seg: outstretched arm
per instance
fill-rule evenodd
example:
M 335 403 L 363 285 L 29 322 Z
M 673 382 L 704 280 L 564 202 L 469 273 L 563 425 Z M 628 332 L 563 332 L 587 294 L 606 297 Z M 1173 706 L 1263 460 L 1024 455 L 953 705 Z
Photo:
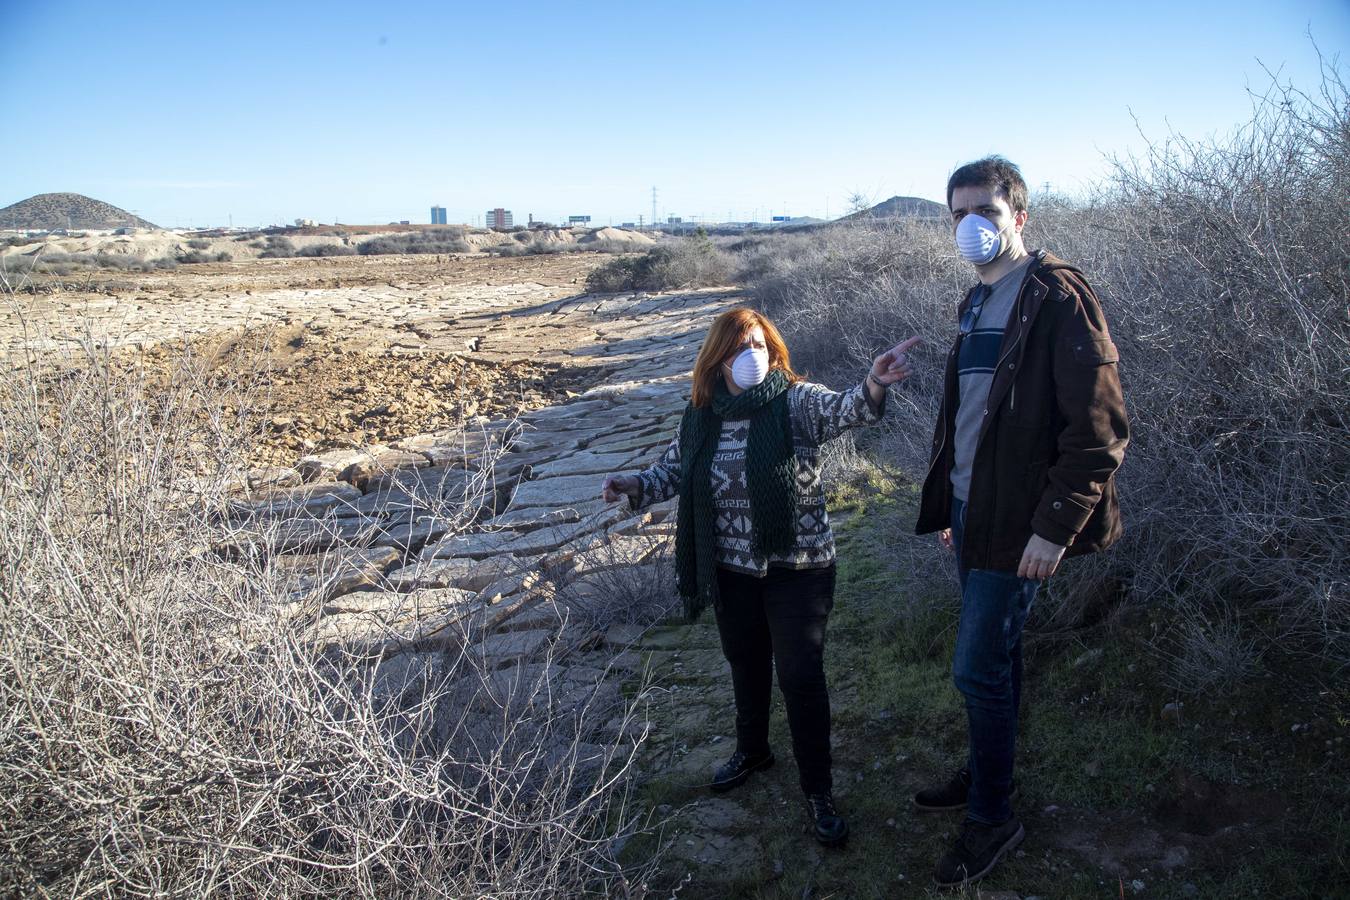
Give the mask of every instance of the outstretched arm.
M 680 459 L 678 431 L 658 461 L 635 475 L 628 476 L 620 475 L 607 476 L 602 486 L 602 497 L 607 502 L 615 502 L 626 496 L 632 509 L 637 510 L 670 498 L 678 491 L 680 472 Z

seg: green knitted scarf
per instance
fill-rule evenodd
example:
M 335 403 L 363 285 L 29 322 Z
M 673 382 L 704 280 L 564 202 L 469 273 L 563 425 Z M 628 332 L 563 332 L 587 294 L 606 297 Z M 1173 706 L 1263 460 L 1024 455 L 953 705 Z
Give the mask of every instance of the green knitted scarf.
M 788 379 L 782 370 L 771 371 L 763 383 L 734 397 L 720 380 L 710 407 L 686 406 L 679 433 L 681 466 L 675 554 L 679 588 L 687 617 L 693 621 L 709 603 L 718 603 L 715 556 L 715 516 L 711 467 L 724 419 L 751 419 L 747 441 L 746 477 L 751 509 L 753 548 L 760 556 L 788 551 L 794 544 L 797 506 L 795 458 L 787 397 Z

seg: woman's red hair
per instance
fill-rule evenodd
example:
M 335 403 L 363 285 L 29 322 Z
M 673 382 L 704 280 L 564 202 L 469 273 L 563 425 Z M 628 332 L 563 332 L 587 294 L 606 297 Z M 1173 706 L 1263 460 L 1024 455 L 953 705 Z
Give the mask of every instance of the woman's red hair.
M 783 370 L 792 384 L 802 379 L 791 369 L 789 351 L 780 333 L 768 318 L 756 311 L 745 307 L 737 307 L 720 314 L 714 321 L 698 355 L 693 371 L 691 402 L 696 407 L 710 406 L 718 381 L 722 379 L 721 363 L 741 346 L 750 331 L 756 326 L 762 327 L 771 370 Z

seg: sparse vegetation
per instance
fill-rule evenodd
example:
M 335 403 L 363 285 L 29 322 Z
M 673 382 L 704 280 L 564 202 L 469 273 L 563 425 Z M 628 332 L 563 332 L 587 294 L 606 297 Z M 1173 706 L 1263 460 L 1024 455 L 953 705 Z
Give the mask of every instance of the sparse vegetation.
M 258 258 L 289 258 L 296 256 L 296 249 L 294 243 L 289 239 L 280 235 L 271 234 L 266 237 L 263 249 Z
M 637 290 L 657 291 L 720 285 L 730 282 L 733 270 L 732 260 L 701 229 L 692 236 L 658 246 L 641 255 L 615 259 L 592 271 L 587 280 L 587 289 L 596 292 L 611 292 Z
M 128 255 L 99 253 L 93 254 L 69 254 L 56 252 L 4 258 L 3 265 L 8 275 L 19 277 L 36 274 L 66 276 L 82 272 L 92 272 L 100 269 L 133 272 L 149 272 L 157 270 L 170 270 L 176 268 L 180 260 L 173 257 L 146 259 Z M 223 254 L 217 254 L 213 259 Z
M 404 896 L 430 891 L 442 896 L 614 896 L 625 884 L 613 860 L 617 837 L 633 826 L 624 811 L 626 774 L 636 745 L 624 702 L 599 693 L 558 708 L 550 669 L 506 681 L 461 651 L 467 634 L 447 631 L 436 651 L 377 661 L 359 641 L 316 647 L 309 630 L 315 611 L 294 608 L 296 581 L 265 552 L 217 555 L 212 546 L 264 547 L 268 529 L 232 527 L 222 513 L 253 423 L 254 390 L 221 390 L 190 356 L 163 385 L 113 370 L 90 350 L 64 378 L 36 365 L 0 378 L 0 589 L 7 600 L 0 607 L 0 768 L 6 788 L 0 807 L 0 894 L 86 896 L 116 891 L 151 896 Z M 438 513 L 466 522 L 491 484 L 491 458 L 485 457 L 463 499 Z M 618 722 L 618 737 L 605 747 L 581 742 L 595 722 Z
M 198 251 L 192 251 L 181 254 L 177 257 L 178 262 L 186 264 L 212 262 L 225 262 L 232 260 L 232 255 L 226 251 L 220 251 L 216 253 L 210 253 Z
M 560 241 L 549 241 L 536 238 L 525 243 L 505 243 L 484 247 L 485 252 L 498 256 L 509 257 L 563 253 L 589 252 L 614 254 L 633 253 L 632 245 L 622 241 L 602 240 L 586 242 Z M 515 235 L 518 240 L 529 235 Z
M 360 243 L 357 250 L 362 255 L 405 254 L 441 254 L 471 252 L 473 248 L 464 238 L 464 230 L 459 227 L 447 227 L 430 230 L 380 235 Z
M 318 257 L 349 256 L 358 254 L 356 248 L 344 244 L 331 243 L 327 244 L 315 244 L 301 248 L 296 255 L 302 257 Z

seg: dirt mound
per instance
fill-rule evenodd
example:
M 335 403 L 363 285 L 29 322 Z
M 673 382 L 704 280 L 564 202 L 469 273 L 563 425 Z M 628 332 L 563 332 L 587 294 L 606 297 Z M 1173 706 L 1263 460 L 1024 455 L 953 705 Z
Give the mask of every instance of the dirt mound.
M 99 230 L 132 227 L 154 229 L 158 226 L 113 205 L 75 193 L 60 192 L 35 195 L 0 210 L 0 226 L 20 230 L 95 229 Z
M 492 231 L 479 232 L 475 231 L 466 234 L 464 240 L 477 250 L 498 246 L 504 244 L 514 243 L 514 238 L 512 234 Z
M 604 227 L 593 231 L 579 239 L 578 243 L 587 244 L 601 241 L 632 244 L 636 247 L 654 245 L 657 241 L 644 234 L 611 227 Z
M 577 239 L 570 231 L 562 229 L 536 229 L 518 236 L 517 240 L 524 239 L 522 243 L 551 246 L 577 243 Z

